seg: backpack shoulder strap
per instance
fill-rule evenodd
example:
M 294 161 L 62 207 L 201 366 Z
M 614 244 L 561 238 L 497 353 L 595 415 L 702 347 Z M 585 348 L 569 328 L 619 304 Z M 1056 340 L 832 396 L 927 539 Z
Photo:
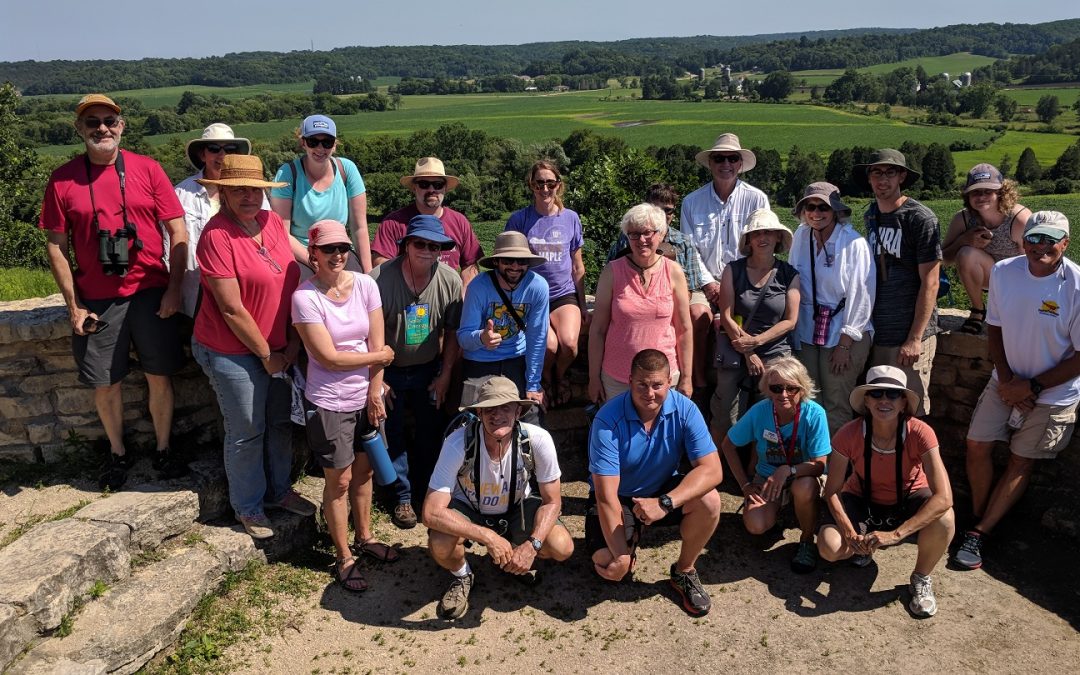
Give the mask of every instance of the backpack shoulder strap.
M 341 176 L 345 187 L 347 192 L 348 188 L 348 174 L 345 172 L 343 164 L 341 159 L 337 157 L 334 157 L 333 167 L 335 172 Z

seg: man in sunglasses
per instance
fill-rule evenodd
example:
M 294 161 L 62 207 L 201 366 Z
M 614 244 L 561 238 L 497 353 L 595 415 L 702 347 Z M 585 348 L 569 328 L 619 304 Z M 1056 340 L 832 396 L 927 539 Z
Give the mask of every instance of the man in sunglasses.
M 907 166 L 905 156 L 897 150 L 886 148 L 873 152 L 868 163 L 855 165 L 852 176 L 856 183 L 870 190 L 874 197 L 864 214 L 868 243 L 876 264 L 877 286 L 872 315 L 873 343 L 867 367 L 885 365 L 899 367 L 905 372 L 909 386 L 920 398 L 919 408 L 911 412 L 918 417 L 930 412 L 929 386 L 938 330 L 937 297 L 942 258 L 938 218 L 930 209 L 901 192 L 919 180 L 921 174 Z
M 175 186 L 174 190 L 185 212 L 184 218 L 188 236 L 188 253 L 182 286 L 183 294 L 183 314 L 194 319 L 199 287 L 199 272 L 195 253 L 201 233 L 209 219 L 217 213 L 220 207 L 218 188 L 214 185 L 203 185 L 195 181 L 201 178 L 219 180 L 224 157 L 229 154 L 250 154 L 251 146 L 249 139 L 235 137 L 232 128 L 222 123 L 213 123 L 205 128 L 199 138 L 188 141 L 185 150 L 189 163 L 198 171 Z M 264 197 L 263 209 L 270 209 L 269 201 Z
M 738 137 L 730 132 L 718 136 L 712 147 L 696 154 L 696 161 L 710 172 L 713 180 L 684 197 L 680 210 L 680 229 L 688 237 L 700 256 L 702 264 L 700 290 L 691 294 L 690 307 L 695 340 L 694 388 L 705 387 L 707 337 L 711 328 L 713 314 L 720 307 L 720 281 L 725 266 L 740 257 L 739 244 L 746 219 L 756 210 L 769 208 L 768 197 L 759 189 L 739 179 L 739 175 L 756 167 L 756 157 L 752 151 L 742 148 Z
M 408 223 L 417 215 L 433 215 L 441 221 L 446 234 L 456 246 L 441 251 L 440 260 L 460 273 L 463 286 L 467 286 L 478 273 L 477 263 L 483 252 L 471 224 L 463 214 L 443 205 L 447 193 L 460 183 L 457 177 L 446 174 L 443 162 L 438 157 L 423 157 L 416 162 L 413 174 L 400 177 L 400 184 L 412 192 L 414 199 L 412 204 L 386 215 L 378 227 L 372 247 L 374 265 L 378 265 L 398 255 L 398 242 L 405 234 Z
M 181 475 L 188 470 L 169 450 L 173 411 L 172 375 L 182 367 L 184 360 L 176 314 L 181 308 L 184 265 L 174 265 L 170 271 L 163 262 L 167 240 L 172 260 L 187 260 L 188 242 L 183 210 L 162 167 L 152 159 L 118 148 L 125 126 L 120 107 L 106 95 L 90 93 L 77 103 L 75 125 L 86 151 L 53 171 L 46 188 L 39 225 L 47 234 L 46 250 L 52 272 L 67 307 L 74 335 L 72 344 L 80 381 L 93 387 L 95 404 L 112 452 L 99 477 L 100 487 L 116 490 L 124 484 L 129 463 L 123 436 L 123 404 L 120 384 L 129 371 L 129 353 L 133 342 L 148 383 L 148 404 L 157 442 L 154 466 L 166 478 Z M 73 253 L 78 268 L 75 272 L 69 256 Z M 159 223 L 163 224 L 168 237 L 164 238 Z
M 1033 214 L 1026 223 L 1023 241 L 1024 255 L 1000 261 L 992 269 L 989 281 L 987 328 L 988 352 L 995 368 L 974 412 L 968 429 L 966 469 L 971 489 L 975 525 L 966 532 L 953 561 L 970 570 L 983 566 L 982 543 L 1025 492 L 1037 459 L 1054 459 L 1071 440 L 1080 394 L 1080 266 L 1064 256 L 1069 243 L 1069 222 L 1061 212 L 1041 211 Z M 1004 473 L 994 485 L 992 451 L 996 441 L 1009 442 L 1010 456 Z

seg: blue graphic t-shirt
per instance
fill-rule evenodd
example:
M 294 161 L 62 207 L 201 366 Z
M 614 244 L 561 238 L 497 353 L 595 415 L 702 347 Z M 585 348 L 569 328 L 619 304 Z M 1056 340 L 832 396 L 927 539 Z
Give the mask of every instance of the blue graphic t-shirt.
M 779 466 L 787 465 L 786 450 L 790 448 L 793 422 L 781 426 L 779 440 L 776 433 L 772 401 L 767 399 L 758 402 L 729 430 L 728 437 L 734 445 L 741 446 L 754 442 L 757 455 L 756 473 L 763 477 L 771 476 Z M 825 410 L 814 401 L 805 401 L 800 404 L 800 416 L 795 451 L 795 464 L 828 455 L 831 451 L 831 443 Z

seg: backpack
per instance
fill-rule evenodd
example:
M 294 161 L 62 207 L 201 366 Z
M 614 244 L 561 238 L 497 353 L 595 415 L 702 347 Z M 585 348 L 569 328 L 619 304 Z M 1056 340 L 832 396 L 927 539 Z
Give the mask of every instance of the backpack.
M 479 512 L 480 463 L 478 459 L 481 433 L 479 417 L 469 409 L 454 417 L 448 425 L 444 434 L 444 439 L 459 429 L 464 428 L 464 459 L 458 473 L 458 486 L 467 494 L 462 485 L 462 478 L 471 475 L 473 480 L 475 501 L 469 504 Z M 518 420 L 514 430 L 515 435 L 511 447 L 511 465 L 517 467 L 520 455 L 525 482 L 532 482 L 535 477 L 535 460 L 531 447 L 531 442 L 528 433 Z M 515 476 L 509 483 L 509 506 L 514 506 L 517 502 L 517 487 L 519 476 Z

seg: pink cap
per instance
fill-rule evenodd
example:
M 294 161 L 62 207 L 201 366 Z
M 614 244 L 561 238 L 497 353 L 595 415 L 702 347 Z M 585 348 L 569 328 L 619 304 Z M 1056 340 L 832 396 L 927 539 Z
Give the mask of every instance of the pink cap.
M 334 220 L 326 219 L 314 223 L 309 229 L 309 246 L 318 246 L 338 243 L 351 244 L 347 231 L 344 225 Z

